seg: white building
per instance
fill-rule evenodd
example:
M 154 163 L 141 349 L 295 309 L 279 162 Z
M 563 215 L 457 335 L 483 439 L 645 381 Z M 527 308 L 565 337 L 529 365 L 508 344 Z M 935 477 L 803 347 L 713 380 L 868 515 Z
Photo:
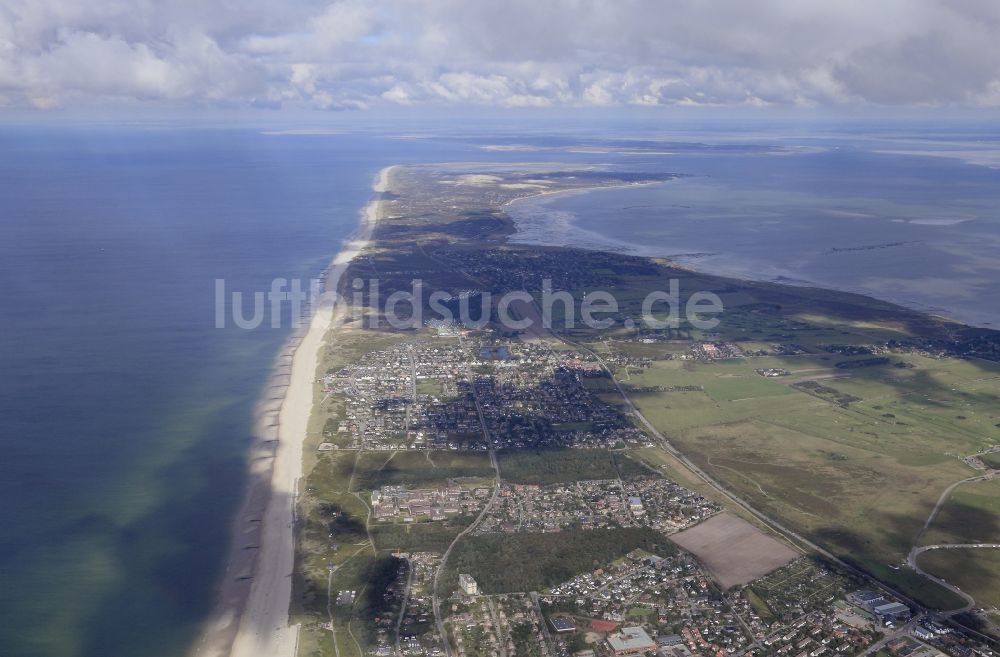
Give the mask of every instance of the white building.
M 459 574 L 459 583 L 460 587 L 464 593 L 471 596 L 478 595 L 478 584 L 470 574 Z

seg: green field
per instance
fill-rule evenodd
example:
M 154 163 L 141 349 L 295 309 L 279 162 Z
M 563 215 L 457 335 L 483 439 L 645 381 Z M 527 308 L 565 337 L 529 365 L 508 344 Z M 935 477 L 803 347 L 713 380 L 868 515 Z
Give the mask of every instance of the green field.
M 1000 480 L 965 483 L 954 490 L 923 537 L 922 544 L 1000 542 Z
M 635 392 L 629 396 L 649 420 L 700 467 L 750 503 L 855 564 L 863 565 L 930 603 L 948 601 L 949 594 L 933 584 L 903 576 L 886 565 L 902 563 L 929 512 L 945 487 L 974 473 L 956 457 L 978 451 L 1000 440 L 1000 367 L 983 362 L 930 358 L 914 354 L 892 355 L 885 364 L 838 369 L 837 364 L 866 358 L 816 352 L 795 356 L 774 356 L 718 361 L 654 360 L 646 368 L 630 371 L 626 386 L 659 392 Z M 989 534 L 1000 522 L 1000 507 L 988 495 L 969 501 L 971 511 L 949 511 L 940 522 L 957 527 L 975 518 L 975 527 Z M 790 370 L 790 376 L 767 378 L 755 374 L 755 368 L 778 367 Z M 836 393 L 827 396 L 791 384 L 811 381 Z M 856 326 L 849 332 L 862 335 L 870 329 Z M 837 343 L 848 343 L 847 336 L 838 336 Z M 702 390 L 677 390 L 698 385 Z
M 973 596 L 978 606 L 986 608 L 995 607 L 1000 608 L 1000 549 L 950 549 L 946 550 L 931 550 L 920 555 L 919 564 L 921 568 L 947 581 Z
M 432 551 L 443 552 L 457 535 L 473 520 L 475 516 L 457 516 L 446 521 L 410 523 L 383 523 L 372 525 L 370 530 L 377 549 L 396 552 L 421 551 Z
M 501 475 L 503 479 L 512 483 L 545 485 L 585 480 L 628 478 L 651 474 L 650 470 L 621 452 L 602 449 L 524 449 L 520 450 L 503 450 L 498 453 Z
M 428 451 L 399 451 L 395 452 L 363 452 L 359 459 L 353 485 L 353 490 L 373 490 L 386 485 L 405 485 L 412 488 L 445 484 L 448 479 L 468 477 L 477 478 L 491 478 L 495 475 L 486 452 Z
M 465 537 L 457 544 L 449 559 L 442 590 L 449 591 L 457 588 L 458 573 L 469 573 L 478 581 L 481 592 L 496 593 L 539 591 L 565 581 L 582 572 L 594 570 L 639 548 L 658 555 L 674 554 L 678 549 L 660 533 L 647 528 L 627 528 L 623 529 L 577 530 L 548 533 L 495 534 Z
M 752 586 L 744 588 L 742 593 L 748 602 L 761 619 L 769 623 L 775 620 L 775 616 L 762 597 L 756 592 Z
M 987 467 L 995 469 L 1000 469 L 1000 452 L 993 452 L 991 453 L 983 454 L 980 458 Z

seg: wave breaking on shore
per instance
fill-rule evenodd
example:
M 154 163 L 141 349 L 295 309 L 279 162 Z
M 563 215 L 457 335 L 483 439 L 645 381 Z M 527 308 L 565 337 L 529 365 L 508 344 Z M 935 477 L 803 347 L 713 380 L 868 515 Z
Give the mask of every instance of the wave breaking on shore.
M 226 570 L 220 583 L 217 604 L 193 652 L 194 657 L 295 657 L 299 627 L 288 624 L 294 562 L 295 506 L 298 482 L 302 475 L 302 451 L 312 410 L 321 350 L 330 331 L 342 323 L 346 313 L 342 303 L 313 307 L 278 355 L 271 379 L 255 411 L 255 438 L 248 457 L 249 473 L 245 496 L 235 520 Z M 380 217 L 394 166 L 381 169 L 373 184 L 373 197 L 361 211 L 359 227 L 347 238 L 325 272 L 324 292 L 340 292 L 342 276 L 350 264 L 368 245 Z

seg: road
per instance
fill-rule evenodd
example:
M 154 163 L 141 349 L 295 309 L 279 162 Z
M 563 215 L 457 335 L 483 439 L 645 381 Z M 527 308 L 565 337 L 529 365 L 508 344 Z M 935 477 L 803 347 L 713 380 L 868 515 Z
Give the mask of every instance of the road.
M 405 406 L 405 431 L 409 432 L 411 427 L 411 411 L 417 400 L 417 390 L 416 386 L 417 374 L 416 360 L 414 354 L 414 349 L 412 345 L 408 347 L 408 357 L 410 365 L 410 379 L 409 383 L 410 391 L 410 403 Z
M 491 620 L 493 625 L 494 635 L 497 641 L 498 657 L 507 657 L 506 644 L 504 638 L 499 616 L 492 598 L 487 597 L 487 604 Z
M 402 622 L 404 618 L 413 580 L 413 572 L 414 570 L 412 560 L 409 560 L 407 565 L 408 571 L 407 580 L 404 591 L 401 605 L 395 628 L 395 650 L 397 656 L 402 655 L 400 643 L 400 633 Z
M 994 549 L 1000 549 L 1000 543 L 975 543 L 973 544 L 940 544 L 917 547 L 912 548 L 907 557 L 907 563 L 913 570 L 924 577 L 949 590 L 964 600 L 966 604 L 961 608 L 945 612 L 950 616 L 966 612 L 975 606 L 974 598 L 957 587 L 938 577 L 924 571 L 917 565 L 917 557 L 924 552 L 931 550 L 946 549 L 975 549 L 979 548 Z
M 992 480 L 997 471 L 990 471 L 984 474 L 971 477 L 953 483 L 943 491 L 916 538 L 914 546 L 907 556 L 907 563 L 915 572 L 924 577 L 947 589 L 964 600 L 965 604 L 960 608 L 948 611 L 945 615 L 951 616 L 966 612 L 975 606 L 974 598 L 957 587 L 938 577 L 924 571 L 917 565 L 918 556 L 927 550 L 944 549 L 997 548 L 1000 544 L 977 543 L 973 544 L 940 544 L 924 546 L 918 546 L 923 537 L 955 489 L 964 483 Z
M 489 431 L 476 390 L 471 369 L 466 365 L 466 375 L 472 385 L 474 402 L 481 425 L 483 436 L 488 446 L 490 462 L 494 469 L 495 475 L 494 489 L 490 498 L 480 513 L 471 524 L 456 536 L 442 556 L 441 561 L 435 573 L 432 590 L 432 604 L 436 627 L 441 638 L 446 657 L 453 657 L 454 653 L 447 635 L 440 609 L 440 580 L 445 568 L 447 560 L 456 544 L 467 534 L 475 529 L 492 507 L 498 497 L 500 489 L 500 470 L 492 438 Z
M 857 657 L 865 657 L 875 654 L 889 643 L 898 638 L 909 635 L 912 630 L 923 617 L 923 614 L 917 614 L 905 625 L 901 627 L 894 632 L 886 636 L 882 639 L 874 643 Z
M 970 543 L 966 544 L 939 544 L 923 546 L 914 548 L 911 552 L 911 554 L 919 554 L 928 550 L 943 549 L 964 549 L 987 548 L 995 549 L 1000 548 L 1000 543 Z
M 540 623 L 544 638 L 547 656 L 555 654 L 554 649 L 554 643 L 545 618 L 540 608 L 539 595 L 536 591 L 529 594 L 532 602 L 534 612 Z
M 973 482 L 991 480 L 996 472 L 991 471 L 984 474 L 971 477 L 955 482 L 943 491 L 931 513 L 926 520 L 915 541 L 918 545 L 926 532 L 955 488 L 963 484 Z

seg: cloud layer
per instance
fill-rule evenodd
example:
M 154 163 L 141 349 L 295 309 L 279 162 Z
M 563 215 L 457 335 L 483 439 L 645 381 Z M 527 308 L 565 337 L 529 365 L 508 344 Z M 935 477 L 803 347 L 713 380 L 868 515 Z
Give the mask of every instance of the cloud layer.
M 0 106 L 41 108 L 128 103 L 169 103 L 335 109 L 434 104 L 506 106 L 726 105 L 829 106 L 865 104 L 919 106 L 998 106 L 1000 97 L 1000 4 L 989 0 L 757 0 L 677 0 L 519 0 L 485 3 L 462 0 L 130 0 L 0 0 Z

